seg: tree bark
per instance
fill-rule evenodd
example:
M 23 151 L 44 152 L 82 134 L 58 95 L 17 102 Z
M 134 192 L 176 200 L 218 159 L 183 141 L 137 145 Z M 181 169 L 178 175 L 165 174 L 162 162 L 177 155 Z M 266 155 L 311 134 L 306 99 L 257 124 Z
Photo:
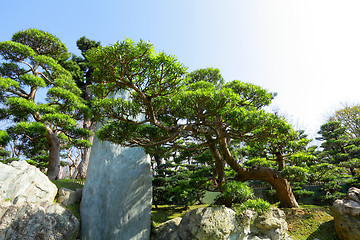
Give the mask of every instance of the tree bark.
M 275 157 L 276 155 L 276 160 L 278 164 L 278 171 L 282 171 L 285 167 L 285 160 L 283 156 L 280 152 L 276 152 Z
M 236 179 L 240 181 L 255 180 L 260 180 L 269 183 L 276 191 L 278 197 L 280 201 L 280 207 L 286 208 L 299 207 L 299 206 L 294 196 L 289 182 L 284 178 L 281 175 L 277 170 L 267 167 L 263 167 L 259 166 L 261 167 L 256 167 L 247 169 L 243 169 L 242 173 L 237 172 L 238 174 Z
M 57 134 L 50 129 L 48 127 L 46 137 L 48 141 L 49 149 L 49 161 L 47 175 L 50 180 L 55 180 L 59 179 L 60 165 L 60 143 L 57 137 Z
M 83 152 L 82 160 L 79 165 L 78 168 L 78 173 L 77 178 L 80 179 L 85 179 L 87 174 L 87 171 L 89 163 L 91 151 L 92 147 L 91 146 L 89 147 L 84 149 L 84 154 Z M 87 140 L 89 141 L 91 145 L 93 144 L 95 134 L 96 124 L 97 123 L 90 121 L 92 120 L 88 120 L 84 125 L 84 128 L 94 133 L 89 136 Z
M 226 138 L 222 138 L 220 141 L 220 149 L 226 161 L 233 170 L 238 174 L 236 180 L 242 181 L 253 180 L 260 180 L 269 183 L 276 191 L 278 197 L 280 201 L 280 207 L 289 208 L 295 207 L 299 207 L 299 206 L 292 192 L 290 184 L 286 179 L 281 176 L 280 172 L 274 169 L 267 167 L 262 167 L 244 168 L 239 165 L 235 160 L 229 151 L 227 143 Z
M 215 143 L 208 139 L 209 145 L 209 149 L 211 153 L 215 159 L 215 167 L 217 178 L 218 176 L 217 183 L 218 184 L 220 191 L 222 187 L 222 185 L 225 181 L 225 162 L 221 156 L 221 155 L 218 150 Z

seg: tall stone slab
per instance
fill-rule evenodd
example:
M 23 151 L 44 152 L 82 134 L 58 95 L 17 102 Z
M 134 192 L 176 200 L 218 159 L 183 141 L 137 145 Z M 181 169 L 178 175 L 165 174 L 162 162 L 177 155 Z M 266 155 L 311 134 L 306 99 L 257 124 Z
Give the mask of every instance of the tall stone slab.
M 93 145 L 81 204 L 81 236 L 83 240 L 97 240 L 102 239 L 113 240 L 117 239 L 121 240 L 150 239 L 152 192 L 150 164 L 150 157 L 140 148 L 131 148 L 125 147 L 105 141 L 100 141 L 95 138 Z

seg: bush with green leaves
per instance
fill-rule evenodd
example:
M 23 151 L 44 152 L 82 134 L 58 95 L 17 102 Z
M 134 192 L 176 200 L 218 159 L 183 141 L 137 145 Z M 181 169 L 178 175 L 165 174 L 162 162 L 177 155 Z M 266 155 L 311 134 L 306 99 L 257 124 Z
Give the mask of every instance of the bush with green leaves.
M 195 166 L 191 164 L 183 164 L 167 163 L 159 169 L 157 175 L 153 175 L 153 203 L 155 206 L 160 205 L 178 205 L 183 206 L 186 208 L 196 202 L 200 202 L 208 186 L 208 179 L 210 179 L 212 175 L 212 168 L 204 166 Z
M 322 195 L 317 198 L 317 200 L 326 204 L 328 204 L 332 205 L 332 204 L 336 199 L 340 199 L 344 197 L 346 194 L 342 192 L 342 188 L 338 179 L 334 179 L 324 184 L 321 188 L 323 195 Z
M 254 193 L 252 188 L 248 186 L 248 184 L 243 182 L 233 181 L 228 181 L 222 185 L 222 191 L 220 195 L 215 199 L 214 203 L 219 205 L 226 204 L 226 200 L 231 200 L 232 203 L 240 203 L 245 202 L 245 201 L 254 197 Z
M 243 212 L 247 210 L 252 210 L 258 213 L 261 213 L 269 211 L 271 206 L 270 203 L 262 199 L 249 199 L 241 204 L 238 209 L 239 209 L 240 212 Z
M 309 197 L 313 197 L 314 196 L 314 192 L 312 191 L 307 190 L 305 189 L 301 189 L 301 188 L 297 190 L 296 189 L 295 191 L 293 187 L 293 191 L 294 194 L 297 199 Z

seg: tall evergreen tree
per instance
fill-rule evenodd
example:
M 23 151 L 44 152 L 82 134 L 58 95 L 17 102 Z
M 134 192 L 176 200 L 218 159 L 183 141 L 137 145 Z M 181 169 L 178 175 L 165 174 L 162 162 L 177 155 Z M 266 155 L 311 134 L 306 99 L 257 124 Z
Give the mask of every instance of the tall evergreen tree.
M 27 29 L 29 30 L 19 31 L 13 35 L 11 41 L 0 42 L 0 55 L 3 60 L 0 66 L 0 86 L 1 96 L 0 101 L 5 107 L 1 115 L 2 119 L 7 118 L 11 119 L 16 123 L 18 128 L 24 128 L 23 134 L 26 135 L 25 129 L 29 129 L 34 126 L 40 124 L 44 132 L 44 137 L 47 142 L 47 148 L 49 157 L 47 174 L 50 179 L 57 179 L 60 168 L 60 152 L 62 139 L 71 141 L 75 144 L 80 145 L 88 145 L 88 142 L 80 139 L 90 133 L 86 130 L 79 128 L 76 121 L 88 108 L 84 103 L 80 96 L 81 92 L 72 78 L 71 74 L 60 65 L 59 62 L 66 61 L 70 56 L 65 45 L 56 37 L 46 32 L 35 29 Z M 41 100 L 41 93 L 46 93 L 46 98 Z
M 63 63 L 65 68 L 67 68 L 72 74 L 75 81 L 77 85 L 82 91 L 81 96 L 88 107 L 91 108 L 93 96 L 91 89 L 91 85 L 93 84 L 93 68 L 90 66 L 86 56 L 86 53 L 91 49 L 99 47 L 101 43 L 89 39 L 83 36 L 76 43 L 78 48 L 81 52 L 81 56 L 77 56 L 73 55 L 72 59 L 73 61 L 69 63 L 68 61 Z M 82 148 L 81 154 L 81 162 L 79 163 L 77 177 L 79 179 L 85 179 L 89 162 L 91 150 L 91 146 Z M 83 113 L 82 120 L 82 127 L 87 130 L 91 132 L 95 132 L 96 126 L 96 121 L 93 115 L 86 112 Z M 94 138 L 94 134 L 90 134 L 86 139 L 92 145 Z M 70 63 L 75 62 L 79 68 L 75 67 Z
M 345 106 L 341 109 L 337 110 L 329 119 L 331 120 L 329 121 L 336 121 L 340 122 L 342 126 L 346 128 L 346 132 L 350 138 L 359 138 L 360 136 L 360 105 L 355 105 L 351 106 Z
M 322 125 L 320 130 L 318 133 L 322 136 L 316 139 L 320 140 L 324 142 L 320 145 L 323 149 L 320 155 L 321 159 L 326 162 L 337 165 L 347 167 L 350 169 L 352 175 L 355 176 L 355 172 L 354 169 L 360 167 L 360 138 L 351 138 L 347 133 L 347 128 L 339 122 L 335 121 L 331 121 Z
M 203 69 L 189 75 L 183 80 L 186 68 L 173 57 L 161 52 L 156 55 L 151 44 L 140 41 L 137 45 L 129 39 L 111 46 L 101 47 L 95 50 L 90 50 L 87 56 L 94 67 L 97 77 L 96 93 L 99 98 L 96 105 L 96 109 L 100 115 L 106 119 L 105 126 L 97 133 L 100 138 L 130 146 L 151 147 L 161 145 L 173 148 L 191 150 L 208 149 L 214 158 L 218 182 L 220 186 L 225 180 L 224 168 L 227 163 L 237 174 L 237 181 L 260 180 L 270 183 L 277 191 L 282 207 L 294 207 L 298 205 L 292 193 L 290 184 L 276 169 L 265 167 L 244 168 L 241 164 L 241 160 L 235 158 L 231 149 L 231 145 L 249 141 L 255 141 L 262 138 L 271 138 L 280 133 L 285 134 L 290 131 L 290 126 L 275 115 L 265 112 L 262 108 L 270 103 L 274 95 L 255 85 L 235 81 L 224 83 L 218 70 L 212 69 Z M 117 98 L 113 99 L 106 97 L 117 91 L 124 91 L 129 95 L 129 100 Z M 136 119 L 138 115 L 142 115 L 143 119 Z

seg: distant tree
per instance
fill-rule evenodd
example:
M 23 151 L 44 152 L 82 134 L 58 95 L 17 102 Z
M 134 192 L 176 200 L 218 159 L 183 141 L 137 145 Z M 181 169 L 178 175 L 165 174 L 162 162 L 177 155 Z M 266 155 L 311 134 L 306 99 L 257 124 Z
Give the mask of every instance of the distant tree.
M 347 133 L 347 128 L 340 123 L 341 122 L 333 121 L 322 125 L 320 130 L 318 133 L 322 136 L 316 139 L 323 141 L 321 145 L 322 149 L 323 149 L 319 156 L 324 161 L 328 163 L 346 167 L 350 169 L 352 176 L 355 176 L 355 172 L 354 169 L 360 167 L 360 138 L 351 138 Z
M 93 48 L 96 48 L 100 46 L 100 42 L 97 42 L 89 39 L 83 36 L 76 43 L 78 48 L 81 52 L 81 56 L 77 56 L 73 55 L 72 60 L 74 61 L 70 61 L 63 62 L 64 67 L 68 69 L 72 74 L 75 81 L 77 85 L 81 91 L 81 96 L 84 100 L 88 107 L 91 108 L 91 104 L 93 97 L 91 89 L 91 85 L 93 84 L 93 68 L 90 66 L 86 56 L 87 51 Z M 78 179 L 85 179 L 89 162 L 91 150 L 91 146 L 82 148 L 81 153 L 81 160 L 77 168 L 78 173 L 77 176 Z M 88 112 L 84 112 L 81 120 L 83 128 L 91 132 L 95 132 L 96 126 L 96 120 L 93 118 L 94 116 Z M 91 145 L 94 139 L 94 134 L 90 134 L 86 139 Z M 78 67 L 71 65 L 75 62 Z M 75 172 L 74 176 L 77 174 Z
M 342 126 L 346 128 L 346 132 L 350 138 L 359 138 L 360 136 L 360 105 L 346 106 L 346 105 L 341 109 L 336 111 L 329 119 L 329 121 L 336 121 L 340 122 Z
M 154 204 L 171 204 L 187 206 L 196 202 L 201 203 L 206 190 L 215 191 L 219 192 L 220 190 L 213 184 L 216 178 L 213 165 L 214 161 L 212 156 L 208 150 L 201 150 L 189 151 L 171 148 L 167 149 L 158 145 L 157 147 L 147 148 L 145 150 L 151 157 L 152 161 L 153 181 L 153 198 Z
M 255 180 L 261 180 L 269 183 L 276 189 L 282 207 L 294 207 L 298 205 L 292 193 L 290 184 L 276 169 L 258 166 L 251 168 L 242 167 L 240 159 L 236 159 L 231 151 L 232 147 L 243 142 L 256 141 L 263 138 L 274 138 L 274 132 L 284 134 L 290 131 L 290 126 L 283 120 L 272 114 L 265 112 L 262 108 L 270 103 L 274 95 L 261 88 L 251 84 L 234 81 L 225 84 L 219 72 L 214 69 L 205 69 L 194 72 L 184 79 L 185 69 L 174 57 L 161 53 L 155 54 L 152 46 L 142 41 L 136 44 L 128 40 L 119 43 L 89 51 L 87 57 L 94 67 L 97 78 L 96 93 L 99 98 L 96 102 L 95 109 L 99 115 L 106 119 L 103 128 L 97 133 L 100 139 L 107 140 L 129 146 L 151 147 L 161 145 L 176 149 L 192 150 L 203 149 L 208 149 L 213 156 L 219 185 L 225 182 L 224 168 L 226 163 L 237 173 L 236 180 L 240 181 Z M 116 91 L 125 91 L 129 100 L 118 98 L 105 98 Z M 135 117 L 141 115 L 141 120 Z
M 13 142 L 15 150 L 20 153 L 27 159 L 32 161 L 38 167 L 43 170 L 48 166 L 49 159 L 48 146 L 48 142 L 46 138 L 46 130 L 45 126 L 41 123 L 37 122 L 20 122 L 15 125 L 8 127 L 7 131 Z
M 0 89 L 1 95 L 0 100 L 4 107 L 1 113 L 1 119 L 10 118 L 17 124 L 18 132 L 31 141 L 31 135 L 40 133 L 34 132 L 28 135 L 29 125 L 35 126 L 35 122 L 41 124 L 47 144 L 47 148 L 49 161 L 47 174 L 50 179 L 57 179 L 60 167 L 60 159 L 61 139 L 66 139 L 73 142 L 76 145 L 88 145 L 88 142 L 80 139 L 89 134 L 89 131 L 79 128 L 76 121 L 87 108 L 80 96 L 81 92 L 72 78 L 71 74 L 58 63 L 66 60 L 70 56 L 65 45 L 56 37 L 46 32 L 34 29 L 30 29 L 18 32 L 13 35 L 11 41 L 0 42 L 0 55 L 3 60 L 0 66 Z M 37 96 L 42 93 L 46 93 L 46 99 L 41 99 Z
M 307 146 L 310 141 L 304 133 L 304 131 L 297 131 L 290 129 L 286 134 L 277 133 L 275 138 L 267 139 L 261 139 L 255 142 L 250 142 L 247 144 L 248 148 L 248 154 L 250 158 L 255 157 L 261 157 L 271 161 L 275 162 L 277 167 L 279 171 L 283 171 L 286 166 L 292 166 L 293 164 L 290 160 L 292 155 L 305 151 Z
M 4 159 L 10 156 L 10 152 L 4 149 L 9 142 L 11 140 L 9 136 L 6 131 L 0 130 L 0 158 L 3 162 L 4 160 Z

